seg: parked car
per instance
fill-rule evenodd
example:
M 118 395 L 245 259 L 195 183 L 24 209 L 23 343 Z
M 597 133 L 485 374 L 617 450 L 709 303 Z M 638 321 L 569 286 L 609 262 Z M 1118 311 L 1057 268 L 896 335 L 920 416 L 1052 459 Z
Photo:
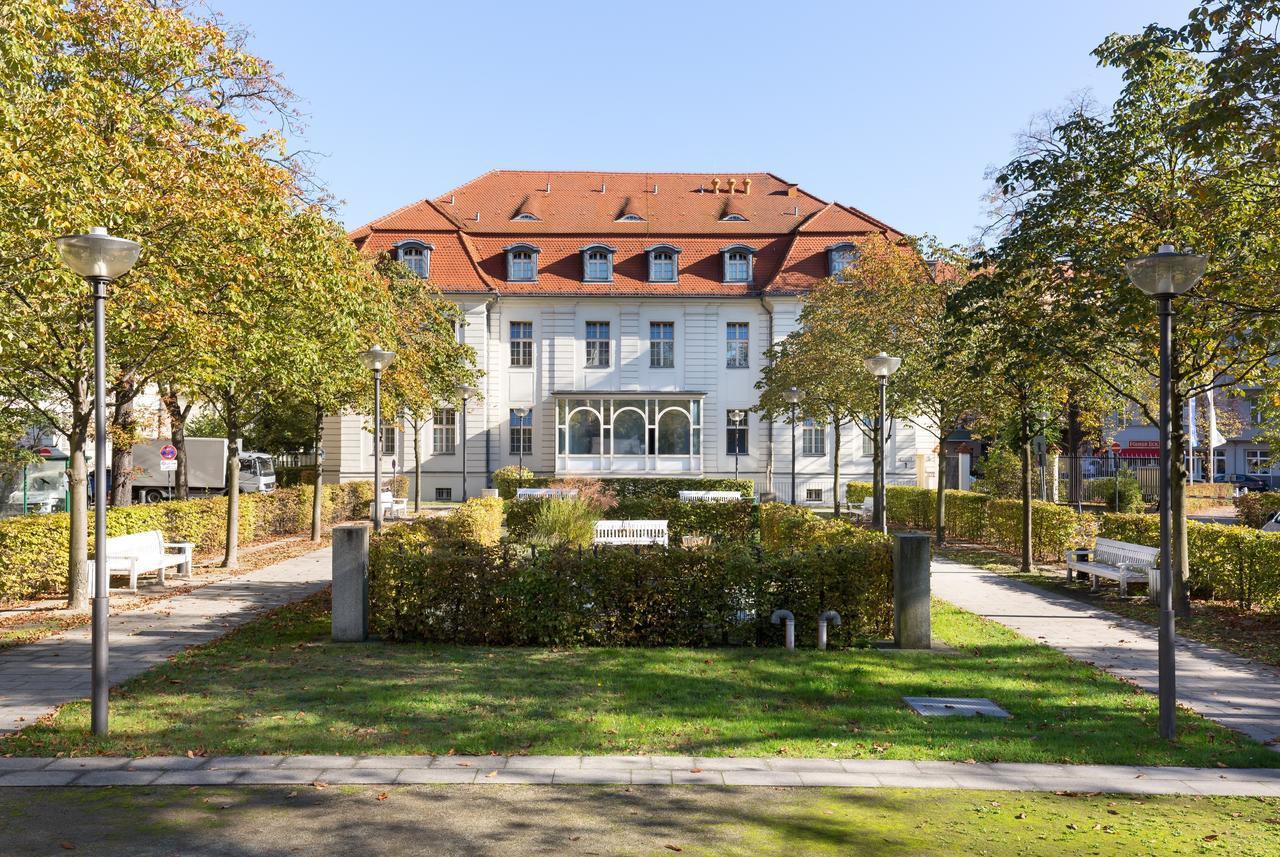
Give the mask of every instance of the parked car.
M 1214 483 L 1225 483 L 1235 486 L 1237 493 L 1245 493 L 1251 491 L 1265 492 L 1270 490 L 1270 485 L 1268 481 L 1258 476 L 1234 473 L 1236 474 L 1217 474 L 1214 478 Z
M 1280 532 L 1280 512 L 1277 512 L 1269 518 L 1269 520 L 1260 528 L 1266 532 Z

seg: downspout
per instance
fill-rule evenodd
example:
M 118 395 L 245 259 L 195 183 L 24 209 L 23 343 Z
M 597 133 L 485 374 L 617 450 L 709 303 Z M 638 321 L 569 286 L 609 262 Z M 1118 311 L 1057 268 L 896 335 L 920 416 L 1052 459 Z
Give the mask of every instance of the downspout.
M 770 492 L 774 493 L 773 479 L 774 467 L 774 422 L 771 417 L 768 421 L 767 450 L 765 465 L 765 482 Z M 762 295 L 760 299 L 761 304 L 768 317 L 768 323 L 769 345 L 772 346 L 774 342 L 774 315 L 767 303 L 766 298 Z
M 494 374 L 489 371 L 490 346 L 493 334 L 492 328 L 493 318 L 491 310 L 498 298 L 493 298 L 485 303 L 486 315 L 486 338 L 483 362 L 486 376 L 485 415 L 485 454 L 486 488 L 491 490 L 494 486 L 492 477 L 493 471 L 491 464 L 492 453 L 491 434 L 491 421 L 489 417 L 489 410 L 491 401 L 489 388 Z

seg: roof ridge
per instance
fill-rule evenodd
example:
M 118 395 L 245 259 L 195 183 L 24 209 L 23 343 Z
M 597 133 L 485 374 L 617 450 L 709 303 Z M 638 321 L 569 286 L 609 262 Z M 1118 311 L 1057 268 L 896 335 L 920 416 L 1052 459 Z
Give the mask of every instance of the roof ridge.
M 379 217 L 354 229 L 348 231 L 348 236 L 353 236 L 364 230 L 371 230 L 375 225 L 396 215 L 406 211 L 423 202 L 429 202 L 429 198 L 416 200 Z
M 846 211 L 888 231 L 893 232 L 900 236 L 904 236 L 908 234 L 880 220 L 853 206 L 840 203 L 835 203 L 840 207 Z

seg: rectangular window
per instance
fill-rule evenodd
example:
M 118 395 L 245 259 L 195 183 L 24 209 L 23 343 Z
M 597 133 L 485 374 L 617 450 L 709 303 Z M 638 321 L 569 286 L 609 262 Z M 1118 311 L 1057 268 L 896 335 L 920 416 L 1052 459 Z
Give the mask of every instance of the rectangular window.
M 741 420 L 734 420 L 731 411 L 726 414 L 726 452 L 730 455 L 743 455 L 748 454 L 748 422 L 749 418 L 744 412 Z
M 534 257 L 532 251 L 519 250 L 510 252 L 509 257 L 509 268 L 508 277 L 509 281 L 530 282 L 536 279 Z
M 511 409 L 509 421 L 510 429 L 510 455 L 532 455 L 532 411 L 528 410 L 523 417 L 518 416 L 515 409 Z
M 436 501 L 452 501 L 452 489 L 449 487 L 437 487 L 435 490 L 435 497 Z
M 441 455 L 455 454 L 457 441 L 456 411 L 451 408 L 438 408 L 434 410 L 433 429 L 433 448 L 434 454 Z
M 586 325 L 586 368 L 608 368 L 610 364 L 610 322 L 594 322 L 588 321 Z
M 808 457 L 821 457 L 826 455 L 825 446 L 825 425 L 818 424 L 812 419 L 804 419 L 803 424 L 802 455 Z
M 1270 459 L 1267 451 L 1261 450 L 1245 450 L 1246 468 L 1246 472 L 1250 475 L 1268 475 L 1270 472 Z
M 725 283 L 746 283 L 750 281 L 750 256 L 744 252 L 729 252 L 725 259 Z
M 586 254 L 585 280 L 590 281 L 604 282 L 612 279 L 611 261 L 610 254 L 604 251 L 591 251 Z
M 649 328 L 650 350 L 650 368 L 668 369 L 674 367 L 674 322 L 650 322 Z
M 824 499 L 824 489 L 820 488 L 805 488 L 805 502 L 822 502 Z
M 397 443 L 396 428 L 394 425 L 382 424 L 382 448 L 381 453 L 384 455 L 395 455 L 397 451 Z
M 874 439 L 871 434 L 863 432 L 862 437 L 861 452 L 862 456 L 874 456 L 875 448 Z
M 1226 453 L 1224 449 L 1218 448 L 1213 452 L 1214 464 L 1214 476 L 1226 475 Z
M 533 341 L 532 322 L 524 321 L 511 321 L 510 326 L 510 366 L 515 367 L 533 367 Z
M 749 364 L 749 322 L 727 322 L 726 327 L 726 368 L 747 368 Z

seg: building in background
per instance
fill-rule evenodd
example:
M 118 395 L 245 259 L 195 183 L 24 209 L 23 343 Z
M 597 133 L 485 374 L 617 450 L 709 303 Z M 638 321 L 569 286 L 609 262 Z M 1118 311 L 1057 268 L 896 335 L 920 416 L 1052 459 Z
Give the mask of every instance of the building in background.
M 478 353 L 482 396 L 469 403 L 465 419 L 451 407 L 439 407 L 421 433 L 423 498 L 445 500 L 480 493 L 496 469 L 523 460 L 536 474 L 554 476 L 740 476 L 754 480 L 758 491 L 790 500 L 791 427 L 749 412 L 759 398 L 755 387 L 767 348 L 794 330 L 806 294 L 815 282 L 851 264 L 859 241 L 877 234 L 899 239 L 901 233 L 855 208 L 825 201 L 774 175 L 493 171 L 439 197 L 413 203 L 352 232 L 352 239 L 364 253 L 391 253 L 461 306 L 465 321 L 458 335 Z M 358 413 L 329 418 L 323 468 L 326 481 L 369 479 L 373 468 L 373 440 Z M 834 446 L 830 426 L 809 423 L 796 429 L 797 491 L 804 502 L 831 503 Z M 894 423 L 888 449 L 888 478 L 894 483 L 933 484 L 937 464 L 929 435 L 903 419 Z M 844 427 L 841 482 L 871 479 L 871 445 L 858 428 Z M 414 432 L 391 425 L 380 442 L 399 473 L 412 466 Z M 749 413 L 740 424 L 728 419 L 736 408 Z

